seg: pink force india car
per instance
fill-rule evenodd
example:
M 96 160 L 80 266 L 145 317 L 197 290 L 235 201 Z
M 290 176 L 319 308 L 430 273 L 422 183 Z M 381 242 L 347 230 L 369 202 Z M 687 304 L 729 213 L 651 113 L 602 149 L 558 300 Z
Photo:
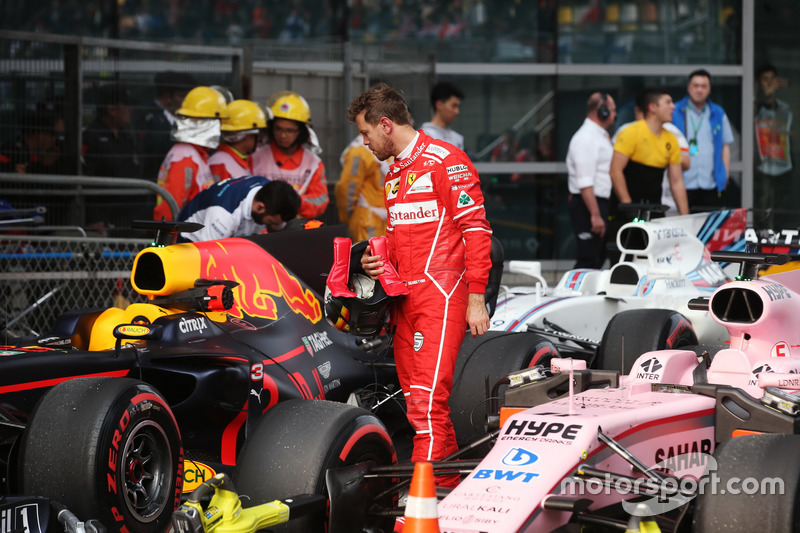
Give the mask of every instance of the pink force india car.
M 531 274 L 537 281 L 534 286 L 501 287 L 490 330 L 501 332 L 535 332 L 553 339 L 560 352 L 591 361 L 598 347 L 607 344 L 604 334 L 612 317 L 633 309 L 652 309 L 650 320 L 664 322 L 661 344 L 647 347 L 651 349 L 673 347 L 667 342 L 672 334 L 689 323 L 696 337 L 683 335 L 685 344 L 718 344 L 726 339 L 727 331 L 712 319 L 706 310 L 691 310 L 686 303 L 692 298 L 709 294 L 731 279 L 721 265 L 711 261 L 709 253 L 717 250 L 744 251 L 746 244 L 747 209 L 735 209 L 633 222 L 623 225 L 617 236 L 616 244 L 621 255 L 620 260 L 608 270 L 574 269 L 566 272 L 555 287 L 550 288 L 541 276 L 541 265 L 536 262 L 510 261 L 508 267 L 511 273 Z M 609 369 L 611 361 L 597 361 Z M 630 365 L 619 370 L 629 371 Z M 735 275 L 735 265 L 730 273 Z
M 738 279 L 719 286 L 710 297 L 692 299 L 691 309 L 705 309 L 729 334 L 729 345 L 653 351 L 638 355 L 627 375 L 613 370 L 587 369 L 584 359 L 554 357 L 549 366 L 518 371 L 495 385 L 486 401 L 502 404 L 502 409 L 490 406 L 486 426 L 497 435 L 495 444 L 458 486 L 438 503 L 439 526 L 443 533 L 582 531 L 800 532 L 800 396 L 800 327 L 800 271 L 783 272 L 757 279 L 757 266 L 785 262 L 786 255 L 714 252 L 713 259 L 741 264 Z M 646 320 L 630 325 L 638 329 L 650 327 Z M 493 354 L 499 366 L 508 353 Z

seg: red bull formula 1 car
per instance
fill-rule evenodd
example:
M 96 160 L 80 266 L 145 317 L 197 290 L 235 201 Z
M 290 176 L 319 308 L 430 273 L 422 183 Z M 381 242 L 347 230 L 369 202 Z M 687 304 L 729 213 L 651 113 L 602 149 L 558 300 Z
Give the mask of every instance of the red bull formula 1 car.
M 331 327 L 324 318 L 320 295 L 332 260 L 332 241 L 344 228 L 335 226 L 269 235 L 145 248 L 136 258 L 130 282 L 149 301 L 118 308 L 71 311 L 60 317 L 45 337 L 9 339 L 0 348 L 0 418 L 2 493 L 44 496 L 65 505 L 82 520 L 97 519 L 111 532 L 163 533 L 182 497 L 221 472 L 233 476 L 240 490 L 254 498 L 323 493 L 327 468 L 357 463 L 390 464 L 396 460 L 393 443 L 407 427 L 391 358 L 378 338 L 364 343 Z M 305 514 L 308 521 L 321 523 L 326 507 L 325 498 L 296 499 L 290 504 L 292 517 Z M 22 527 L 23 514 L 16 512 L 6 525 Z M 281 468 L 269 476 L 260 464 L 267 461 Z M 174 223 L 159 230 L 186 231 L 190 229 Z

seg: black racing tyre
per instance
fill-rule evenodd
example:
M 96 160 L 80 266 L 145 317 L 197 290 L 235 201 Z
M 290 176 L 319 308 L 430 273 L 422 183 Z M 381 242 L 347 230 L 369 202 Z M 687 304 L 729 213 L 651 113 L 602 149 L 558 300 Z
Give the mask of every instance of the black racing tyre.
M 699 343 L 690 321 L 677 311 L 665 309 L 634 309 L 620 312 L 613 316 L 606 327 L 593 364 L 594 368 L 606 370 L 618 370 L 625 375 L 629 374 L 633 364 L 640 355 L 649 351 L 681 348 Z
M 40 400 L 23 435 L 20 456 L 20 480 L 22 493 L 46 496 L 64 504 L 81 520 L 98 519 L 110 532 L 163 533 L 169 526 L 172 513 L 179 504 L 182 490 L 182 448 L 180 435 L 174 415 L 166 402 L 154 388 L 143 382 L 126 378 L 95 377 L 68 380 L 52 388 Z
M 451 416 L 459 447 L 468 445 L 486 434 L 484 424 L 486 417 L 485 377 L 488 376 L 489 391 L 501 379 L 513 372 L 540 364 L 549 367 L 549 361 L 554 357 L 559 357 L 557 349 L 553 343 L 545 337 L 536 333 L 489 331 L 483 335 L 474 338 L 468 333 L 462 343 L 456 363 L 452 390 L 449 401 Z
M 800 435 L 788 434 L 764 434 L 737 437 L 723 443 L 715 452 L 718 470 L 707 474 L 716 476 L 716 488 L 713 492 L 708 488 L 697 498 L 694 519 L 694 532 L 707 533 L 758 531 L 774 533 L 791 533 L 800 531 Z M 713 483 L 707 483 L 705 487 L 711 487 Z
M 238 457 L 234 483 L 246 507 L 301 494 L 326 494 L 325 474 L 327 469 L 373 461 L 377 466 L 395 464 L 396 456 L 391 440 L 382 422 L 376 417 L 364 409 L 350 405 L 322 400 L 289 400 L 279 403 L 264 414 L 254 431 L 248 436 Z M 292 520 L 273 530 L 309 533 L 325 531 L 326 517 L 321 513 Z M 385 531 L 391 531 L 394 523 L 393 517 L 369 517 L 363 512 L 364 528 L 381 528 Z M 369 493 L 377 494 L 390 485 L 388 480 L 371 480 L 374 484 Z M 384 504 L 390 505 L 391 497 Z

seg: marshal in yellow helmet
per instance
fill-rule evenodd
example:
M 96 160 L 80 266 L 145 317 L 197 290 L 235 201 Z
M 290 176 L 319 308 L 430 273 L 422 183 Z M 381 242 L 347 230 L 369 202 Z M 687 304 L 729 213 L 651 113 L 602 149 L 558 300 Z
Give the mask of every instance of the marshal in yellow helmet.
M 281 118 L 295 121 L 306 124 L 311 123 L 310 108 L 306 100 L 298 94 L 292 91 L 281 91 L 274 94 L 268 99 L 267 106 L 272 112 L 274 118 Z
M 225 98 L 220 92 L 210 87 L 200 86 L 191 90 L 185 97 L 181 106 L 176 112 L 177 115 L 194 118 L 212 118 L 220 119 L 227 118 L 226 106 L 227 106 Z
M 267 127 L 267 118 L 263 109 L 255 102 L 248 100 L 241 99 L 232 101 L 226 108 L 228 117 L 221 121 L 221 131 L 226 132 L 252 131 L 263 129 Z

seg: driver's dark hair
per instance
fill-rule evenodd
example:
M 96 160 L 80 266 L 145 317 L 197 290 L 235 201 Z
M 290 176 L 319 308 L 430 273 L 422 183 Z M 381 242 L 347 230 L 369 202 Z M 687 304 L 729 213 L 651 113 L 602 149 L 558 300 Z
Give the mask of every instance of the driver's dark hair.
M 301 198 L 292 186 L 287 182 L 278 180 L 274 180 L 267 183 L 255 194 L 255 200 L 264 203 L 267 214 L 272 215 L 280 215 L 284 222 L 290 221 L 296 217 L 301 203 Z
M 386 117 L 398 125 L 410 125 L 411 121 L 409 111 L 405 100 L 400 92 L 384 83 L 380 83 L 367 90 L 353 100 L 350 105 L 347 114 L 348 121 L 355 122 L 357 116 L 363 111 L 365 112 L 364 119 L 367 124 L 374 126 L 379 122 L 382 117 Z

